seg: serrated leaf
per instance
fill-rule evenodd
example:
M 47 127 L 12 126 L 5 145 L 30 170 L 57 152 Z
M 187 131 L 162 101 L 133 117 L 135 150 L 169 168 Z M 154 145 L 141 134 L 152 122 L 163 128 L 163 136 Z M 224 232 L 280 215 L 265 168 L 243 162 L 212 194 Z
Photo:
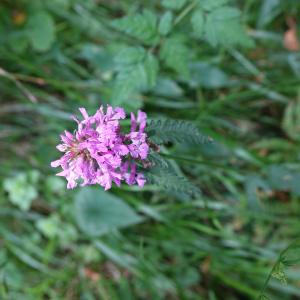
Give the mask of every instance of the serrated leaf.
M 198 9 L 192 15 L 191 21 L 193 29 L 197 36 L 201 38 L 204 37 L 212 46 L 216 47 L 217 45 L 230 46 L 240 45 L 245 47 L 249 47 L 253 46 L 253 41 L 248 36 L 243 28 L 240 17 L 241 13 L 237 8 L 225 5 L 229 0 L 204 0 L 199 3 Z
M 224 6 L 222 7 L 217 9 L 213 11 L 210 15 L 212 15 L 214 20 L 227 20 L 234 19 L 240 17 L 241 13 L 238 9 L 234 7 Z
M 119 105 L 127 100 L 134 94 L 143 88 L 146 84 L 147 79 L 145 70 L 141 64 L 136 65 L 138 66 L 130 66 L 121 70 L 118 74 L 116 78 L 114 86 L 113 85 L 112 101 L 114 105 Z
M 164 36 L 165 35 L 167 35 L 170 31 L 172 27 L 173 18 L 173 14 L 169 11 L 167 11 L 161 18 L 160 20 L 158 29 L 160 34 Z
M 197 127 L 191 122 L 185 121 L 167 119 L 165 120 L 153 120 L 146 126 L 146 131 L 149 137 L 154 143 L 159 144 L 171 142 L 180 143 L 204 144 L 212 142 L 211 138 L 200 133 Z
M 223 5 L 228 3 L 230 1 L 228 0 L 201 0 L 199 3 L 200 7 L 201 7 L 205 10 L 210 11 Z
M 214 47 L 218 45 L 229 46 L 239 45 L 249 47 L 253 45 L 252 41 L 246 33 L 241 23 L 240 18 L 240 11 L 232 7 L 224 6 L 214 10 L 207 14 L 205 25 L 204 24 L 205 39 Z
M 198 37 L 202 37 L 202 36 L 204 32 L 204 14 L 203 10 L 197 9 L 193 14 L 191 20 L 192 26 L 194 31 Z
M 99 189 L 87 188 L 81 190 L 75 197 L 75 214 L 76 220 L 81 230 L 87 234 L 93 236 L 99 236 L 112 230 L 134 225 L 143 219 L 137 215 L 131 207 L 126 204 L 123 200 L 113 195 Z
M 112 100 L 115 105 L 119 105 L 123 102 L 127 100 L 131 97 L 136 93 L 149 89 L 155 86 L 158 72 L 159 68 L 157 58 L 150 53 L 146 53 L 145 49 L 141 48 L 127 48 L 125 55 L 119 57 L 118 74 L 117 74 L 113 90 Z
M 113 21 L 112 24 L 115 28 L 132 36 L 140 40 L 149 45 L 155 44 L 159 39 L 157 28 L 157 19 L 156 15 L 152 12 L 148 10 L 144 10 L 143 12 L 138 14 L 126 16 L 122 18 Z
M 115 62 L 118 64 L 127 65 L 138 63 L 142 61 L 143 61 L 144 57 L 145 57 L 146 53 L 145 49 L 142 47 L 125 47 L 117 54 L 115 58 Z
M 147 54 L 147 55 L 144 62 L 144 67 L 146 74 L 147 81 L 145 89 L 146 88 L 151 88 L 155 86 L 157 81 L 157 77 L 159 69 L 159 65 L 157 60 L 156 57 L 151 54 Z
M 166 39 L 163 44 L 160 51 L 160 58 L 163 60 L 167 67 L 168 67 L 179 73 L 184 77 L 188 77 L 189 73 L 188 66 L 189 57 L 191 52 L 186 45 L 185 42 L 184 38 L 180 36 L 174 36 L 176 37 L 171 37 Z
M 49 50 L 55 40 L 55 25 L 52 16 L 46 12 L 40 11 L 30 17 L 28 23 L 28 36 L 32 46 L 35 50 L 40 51 L 45 51 Z
M 163 0 L 162 3 L 162 4 L 164 7 L 176 10 L 180 9 L 184 6 L 187 1 L 188 0 Z

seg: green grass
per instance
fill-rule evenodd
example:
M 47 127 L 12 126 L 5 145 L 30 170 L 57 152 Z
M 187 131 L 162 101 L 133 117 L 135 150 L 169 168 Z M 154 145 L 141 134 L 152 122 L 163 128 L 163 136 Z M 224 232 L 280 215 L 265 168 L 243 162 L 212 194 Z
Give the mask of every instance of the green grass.
M 295 299 L 300 298 L 299 247 L 300 184 L 299 119 L 300 71 L 299 52 L 289 52 L 282 43 L 287 17 L 299 14 L 300 6 L 292 1 L 284 1 L 269 11 L 275 1 L 265 0 L 233 1 L 233 7 L 239 7 L 242 13 L 240 22 L 251 34 L 228 41 L 219 36 L 220 45 L 213 48 L 211 37 L 199 36 L 191 29 L 190 20 L 196 9 L 197 1 L 184 1 L 181 8 L 172 10 L 173 26 L 168 33 L 157 33 L 150 25 L 152 17 L 159 19 L 169 9 L 166 1 L 93 1 L 67 0 L 33 1 L 4 1 L 0 8 L 0 290 L 0 300 L 73 299 L 184 299 L 268 299 Z M 60 155 L 55 148 L 62 130 L 75 128 L 69 116 L 78 113 L 78 107 L 85 107 L 91 113 L 104 103 L 124 106 L 128 111 L 145 110 L 151 119 L 159 117 L 193 121 L 200 130 L 214 139 L 214 143 L 197 146 L 187 143 L 163 147 L 163 153 L 178 173 L 185 176 L 203 192 L 195 197 L 149 184 L 142 190 L 132 187 L 113 188 L 111 192 L 128 205 L 142 218 L 139 223 L 90 238 L 78 224 L 74 205 L 81 189 L 66 190 L 65 182 L 56 176 L 49 163 Z M 113 20 L 140 13 L 144 7 L 151 11 L 150 24 L 139 19 L 120 29 Z M 127 47 L 144 49 L 138 59 Z M 40 23 L 36 15 L 47 14 L 48 21 Z M 21 210 L 27 200 L 30 208 Z M 12 193 L 16 193 L 16 200 L 12 201 Z

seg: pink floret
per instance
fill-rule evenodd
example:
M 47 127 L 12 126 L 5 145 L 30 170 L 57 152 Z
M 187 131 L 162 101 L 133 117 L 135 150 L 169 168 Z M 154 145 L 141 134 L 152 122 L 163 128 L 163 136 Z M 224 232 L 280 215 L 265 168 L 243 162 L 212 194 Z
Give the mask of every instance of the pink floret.
M 133 113 L 131 115 L 131 131 L 127 134 L 122 134 L 121 129 L 120 120 L 125 119 L 126 115 L 123 108 L 113 108 L 108 105 L 105 113 L 102 106 L 94 115 L 89 116 L 85 108 L 78 108 L 84 120 L 80 121 L 75 117 L 72 118 L 77 122 L 78 127 L 73 134 L 66 131 L 61 136 L 62 143 L 56 146 L 59 151 L 64 153 L 61 158 L 51 163 L 51 167 L 61 167 L 63 170 L 56 175 L 66 177 L 68 183 L 66 188 L 73 189 L 80 183 L 81 186 L 99 184 L 106 190 L 110 189 L 114 182 L 118 187 L 123 180 L 129 185 L 137 184 L 142 188 L 146 181 L 142 173 L 137 172 L 137 162 L 147 159 L 149 148 L 147 141 L 147 134 L 143 131 L 145 130 L 147 117 L 144 112 L 139 111 L 136 119 Z

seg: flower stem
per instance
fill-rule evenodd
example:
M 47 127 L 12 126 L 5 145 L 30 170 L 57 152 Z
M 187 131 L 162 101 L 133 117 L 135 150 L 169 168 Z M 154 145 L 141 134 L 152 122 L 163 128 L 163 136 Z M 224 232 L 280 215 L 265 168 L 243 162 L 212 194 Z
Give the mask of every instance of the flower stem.
M 193 2 L 189 5 L 178 15 L 174 21 L 174 26 L 178 24 L 194 7 L 198 4 L 198 0 L 197 0 Z
M 170 154 L 162 153 L 158 153 L 162 156 L 166 158 L 178 160 L 185 161 L 190 163 L 206 165 L 210 166 L 227 170 L 230 169 L 234 170 L 233 169 L 227 166 L 225 166 L 218 164 L 213 163 L 204 161 L 204 160 L 193 159 L 186 157 L 179 156 Z

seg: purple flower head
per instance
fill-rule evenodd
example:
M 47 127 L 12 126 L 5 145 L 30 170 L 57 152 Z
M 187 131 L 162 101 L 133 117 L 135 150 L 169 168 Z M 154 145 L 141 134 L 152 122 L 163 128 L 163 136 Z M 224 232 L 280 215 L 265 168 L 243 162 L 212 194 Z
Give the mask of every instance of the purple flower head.
M 85 108 L 79 108 L 84 120 L 80 121 L 75 117 L 72 118 L 78 123 L 78 128 L 72 133 L 66 131 L 61 136 L 62 143 L 57 146 L 58 150 L 64 153 L 61 158 L 51 163 L 52 167 L 61 167 L 62 171 L 56 175 L 66 177 L 68 182 L 67 188 L 71 189 L 76 187 L 79 182 L 81 186 L 99 184 L 106 190 L 110 189 L 113 182 L 119 187 L 123 180 L 129 185 L 137 184 L 142 187 L 146 181 L 142 173 L 137 173 L 137 162 L 147 159 L 149 148 L 147 141 L 147 136 L 145 131 L 147 115 L 139 110 L 137 120 L 131 113 L 131 132 L 127 134 L 122 134 L 121 129 L 120 121 L 126 117 L 125 111 L 121 108 L 113 108 L 108 105 L 105 113 L 102 106 L 94 115 L 89 116 Z
M 137 120 L 132 112 L 131 115 L 131 131 L 130 133 L 126 135 L 127 139 L 131 141 L 131 144 L 127 145 L 130 153 L 133 158 L 138 158 L 143 160 L 147 158 L 149 150 L 149 147 L 147 143 L 147 136 L 144 132 L 146 126 L 147 114 L 141 111 L 138 111 L 138 113 Z

